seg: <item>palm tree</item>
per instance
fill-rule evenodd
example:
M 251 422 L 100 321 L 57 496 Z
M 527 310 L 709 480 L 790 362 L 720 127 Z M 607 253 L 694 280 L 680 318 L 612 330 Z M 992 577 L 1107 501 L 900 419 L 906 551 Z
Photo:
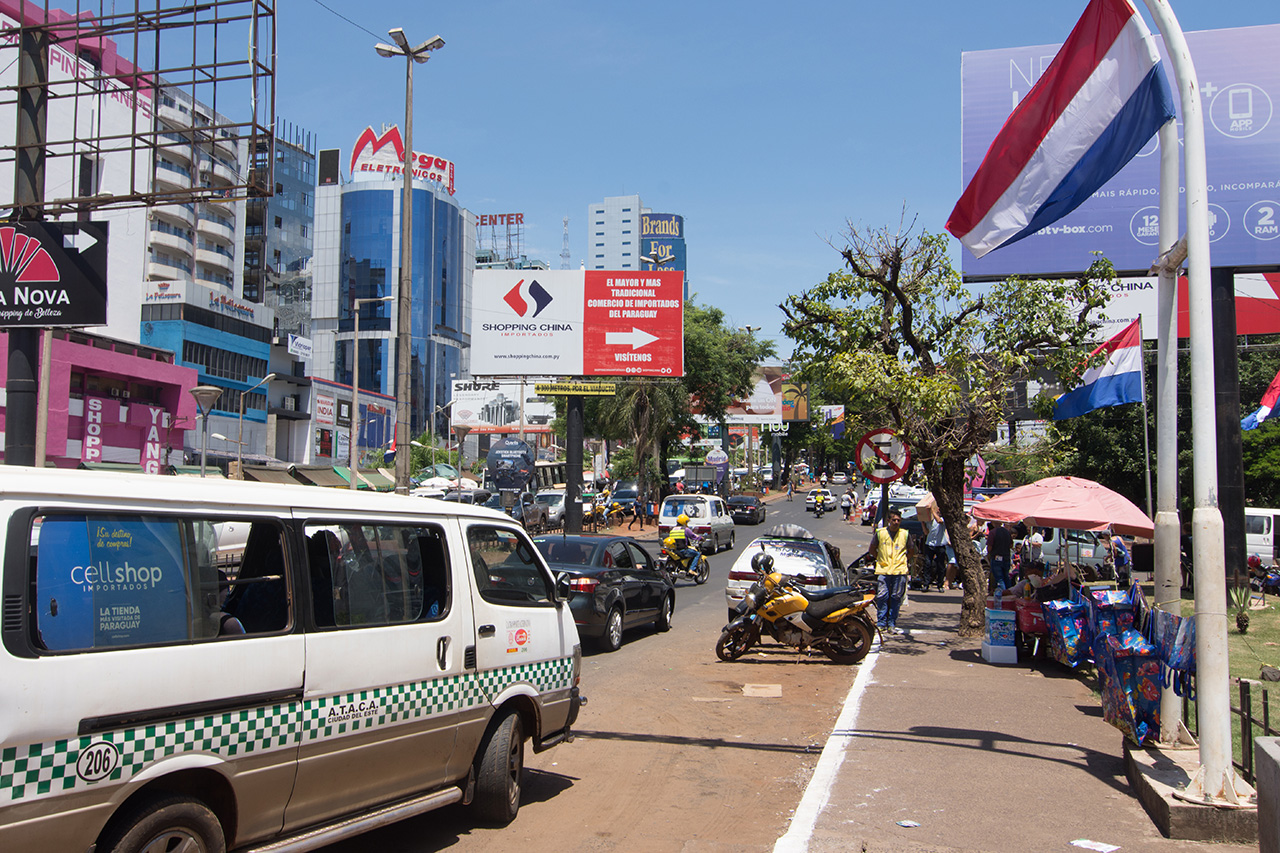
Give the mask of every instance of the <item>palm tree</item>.
M 606 432 L 618 436 L 625 436 L 632 441 L 638 470 L 638 495 L 647 497 L 650 486 L 647 482 L 648 459 L 652 459 L 655 469 L 658 465 L 660 450 L 666 437 L 680 415 L 688 410 L 688 396 L 682 385 L 675 380 L 642 377 L 618 382 L 615 396 L 600 399 L 599 419 Z

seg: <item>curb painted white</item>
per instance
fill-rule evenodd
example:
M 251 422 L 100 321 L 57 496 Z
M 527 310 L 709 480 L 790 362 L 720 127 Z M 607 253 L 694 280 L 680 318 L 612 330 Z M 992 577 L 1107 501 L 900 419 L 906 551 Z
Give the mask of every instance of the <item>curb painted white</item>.
M 774 853 L 807 853 L 810 840 L 819 817 L 826 805 L 849 745 L 853 741 L 861 700 L 871 681 L 872 672 L 878 657 L 878 651 L 873 651 L 859 666 L 859 671 L 845 701 L 832 733 L 824 747 L 811 779 L 799 804 L 796 809 L 787 832 L 775 842 Z

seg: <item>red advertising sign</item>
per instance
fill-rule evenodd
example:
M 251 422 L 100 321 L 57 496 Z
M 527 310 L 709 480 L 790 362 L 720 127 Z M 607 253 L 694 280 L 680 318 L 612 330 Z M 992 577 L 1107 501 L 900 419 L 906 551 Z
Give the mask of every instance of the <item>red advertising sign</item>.
M 671 271 L 585 271 L 585 284 L 582 375 L 599 376 L 683 376 L 683 271 Z

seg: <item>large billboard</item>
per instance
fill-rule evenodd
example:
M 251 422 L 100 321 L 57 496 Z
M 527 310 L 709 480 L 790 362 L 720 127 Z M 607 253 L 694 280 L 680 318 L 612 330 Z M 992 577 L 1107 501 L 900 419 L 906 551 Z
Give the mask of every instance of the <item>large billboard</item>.
M 1235 275 L 1236 313 L 1236 327 L 1238 335 L 1280 333 L 1280 273 L 1239 273 Z M 1110 285 L 1111 299 L 1105 311 L 1107 319 L 1099 333 L 1099 338 L 1108 338 L 1118 333 L 1136 318 L 1142 317 L 1141 330 L 1144 339 L 1153 340 L 1157 338 L 1158 319 L 1157 282 L 1155 278 L 1120 279 Z M 1178 337 L 1189 338 L 1189 314 L 1187 281 L 1183 277 L 1179 282 L 1177 295 Z
M 746 398 L 735 400 L 727 407 L 725 422 L 730 425 L 760 425 L 781 426 L 787 406 L 783 396 L 784 388 L 795 389 L 786 380 L 790 372 L 776 365 L 758 365 L 753 372 L 751 392 Z M 692 399 L 690 409 L 692 414 L 699 420 L 709 425 L 710 421 L 703 417 L 701 405 L 697 399 Z M 786 419 L 795 419 L 793 398 L 792 413 Z
M 618 271 L 478 270 L 474 273 L 471 339 L 471 373 L 475 376 L 683 376 L 683 273 L 679 271 Z
M 549 433 L 555 414 L 554 402 L 535 393 L 534 383 L 504 382 L 479 380 L 467 381 L 453 380 L 450 415 L 451 428 L 466 427 L 472 433 L 499 434 L 524 433 Z
M 1204 110 L 1210 209 L 1212 265 L 1259 269 L 1280 269 L 1280 116 L 1275 115 L 1280 96 L 1280 60 L 1274 47 L 1280 43 L 1280 24 L 1186 33 L 1187 41 L 1195 62 Z M 1158 252 L 1159 146 L 1154 137 L 1124 169 L 1069 215 L 1032 236 L 978 258 L 962 249 L 962 271 L 967 280 L 993 280 L 1015 275 L 1053 275 L 1083 271 L 1091 264 L 1094 252 L 1101 252 L 1121 273 L 1144 276 Z M 1060 44 L 962 53 L 962 187 L 972 178 L 992 141 L 1016 105 L 1052 61 Z M 1172 73 L 1162 39 L 1156 37 L 1167 74 Z M 1185 203 L 1179 229 L 1185 231 Z

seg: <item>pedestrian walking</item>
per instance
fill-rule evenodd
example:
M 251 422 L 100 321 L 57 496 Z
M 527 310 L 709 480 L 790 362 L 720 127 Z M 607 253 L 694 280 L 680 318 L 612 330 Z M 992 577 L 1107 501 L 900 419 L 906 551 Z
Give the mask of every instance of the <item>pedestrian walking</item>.
M 887 516 L 887 526 L 876 530 L 867 553 L 868 557 L 874 557 L 877 580 L 877 590 L 875 601 L 878 616 L 877 621 L 880 631 L 891 634 L 901 634 L 896 625 L 898 616 L 906 591 L 909 556 L 914 553 L 914 547 L 906 530 L 901 527 L 901 514 L 897 509 L 890 509 Z
M 992 522 L 990 531 L 987 537 L 987 549 L 994 585 L 995 607 L 1000 608 L 1004 591 L 1009 587 L 1009 571 L 1013 538 L 1011 532 L 1000 522 Z
M 794 493 L 794 483 L 789 476 L 787 484 L 787 501 L 792 501 Z
M 845 523 L 849 523 L 853 504 L 853 500 L 848 490 L 841 495 L 840 504 L 843 514 Z

